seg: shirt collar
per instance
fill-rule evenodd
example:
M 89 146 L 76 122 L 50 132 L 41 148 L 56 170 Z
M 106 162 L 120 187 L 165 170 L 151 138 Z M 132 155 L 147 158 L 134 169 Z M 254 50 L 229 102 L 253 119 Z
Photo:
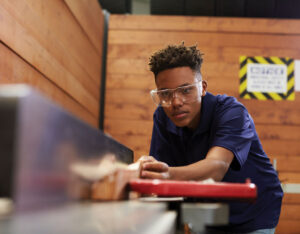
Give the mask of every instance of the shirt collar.
M 200 121 L 198 126 L 193 134 L 193 135 L 202 133 L 207 131 L 210 127 L 213 118 L 213 114 L 217 101 L 217 97 L 208 92 L 206 92 L 206 96 L 202 97 Z M 178 127 L 167 117 L 166 127 L 169 132 L 182 136 L 185 128 L 179 127 Z

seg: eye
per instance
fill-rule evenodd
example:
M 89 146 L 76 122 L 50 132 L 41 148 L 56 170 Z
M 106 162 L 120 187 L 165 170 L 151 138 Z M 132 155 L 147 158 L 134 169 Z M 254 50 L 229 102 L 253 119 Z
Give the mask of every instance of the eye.
M 181 90 L 182 95 L 183 94 L 187 94 L 191 93 L 192 89 L 192 87 L 182 87 Z
M 171 92 L 169 91 L 163 91 L 159 92 L 159 97 L 162 98 L 168 98 L 170 96 Z

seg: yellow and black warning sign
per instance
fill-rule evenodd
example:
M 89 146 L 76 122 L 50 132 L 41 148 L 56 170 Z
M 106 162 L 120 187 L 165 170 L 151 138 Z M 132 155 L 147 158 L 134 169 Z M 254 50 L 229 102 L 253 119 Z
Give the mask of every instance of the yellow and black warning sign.
M 294 61 L 292 58 L 268 57 L 258 56 L 250 57 L 244 56 L 240 56 L 240 70 L 239 75 L 240 81 L 240 85 L 239 89 L 240 97 L 247 99 L 272 100 L 295 100 L 294 82 L 295 84 L 294 71 Z

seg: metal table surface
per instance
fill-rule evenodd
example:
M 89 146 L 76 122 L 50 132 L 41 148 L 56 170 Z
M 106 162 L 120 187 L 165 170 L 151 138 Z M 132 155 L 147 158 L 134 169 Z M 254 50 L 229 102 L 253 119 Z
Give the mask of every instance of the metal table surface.
M 167 203 L 148 203 L 136 201 L 123 201 L 121 202 L 110 202 L 100 203 L 84 202 L 69 204 L 54 208 L 32 212 L 24 214 L 1 218 L 0 221 L 0 234 L 50 234 L 54 233 L 59 234 L 85 234 L 97 234 L 142 233 L 146 234 L 155 233 L 175 233 L 176 212 L 172 211 L 167 211 Z

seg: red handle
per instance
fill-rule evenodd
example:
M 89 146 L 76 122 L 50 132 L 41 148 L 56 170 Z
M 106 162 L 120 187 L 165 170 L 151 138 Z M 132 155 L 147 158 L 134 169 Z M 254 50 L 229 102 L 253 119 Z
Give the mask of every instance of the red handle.
M 217 198 L 228 199 L 255 200 L 257 195 L 257 190 L 255 184 L 248 181 L 245 183 L 231 183 L 221 182 L 211 183 L 207 183 L 192 181 L 159 180 L 137 179 L 130 181 L 130 186 L 132 190 L 139 192 L 143 194 L 153 194 L 161 196 L 176 196 L 189 197 L 208 198 L 219 199 Z

